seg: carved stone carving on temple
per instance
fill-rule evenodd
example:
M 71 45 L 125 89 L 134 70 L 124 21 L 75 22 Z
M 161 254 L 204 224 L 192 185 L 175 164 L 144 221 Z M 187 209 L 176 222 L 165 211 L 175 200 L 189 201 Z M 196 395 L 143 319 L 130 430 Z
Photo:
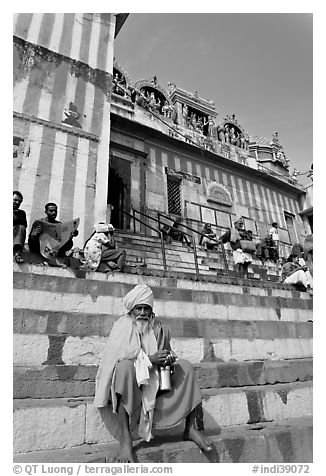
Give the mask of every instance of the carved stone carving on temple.
M 232 198 L 230 193 L 227 188 L 223 185 L 213 181 L 207 186 L 207 201 L 232 207 Z
M 290 174 L 289 181 L 290 181 L 294 184 L 296 184 L 298 182 L 298 178 L 299 172 L 296 168 L 294 168 L 291 175 Z
M 131 79 L 121 66 L 115 61 L 114 60 L 113 67 L 113 75 L 112 88 L 112 92 L 126 98 L 130 96 L 129 86 L 131 83 Z
M 248 150 L 249 146 L 249 136 L 244 130 L 238 122 L 235 114 L 228 114 L 223 117 L 223 119 L 217 126 L 217 132 L 218 140 L 222 143 L 229 143 L 243 149 Z
M 287 159 L 282 146 L 279 141 L 278 135 L 278 131 L 274 132 L 270 142 L 269 144 L 272 146 L 273 152 L 275 159 L 281 162 L 283 166 L 287 169 L 289 168 L 289 160 Z
M 160 86 L 157 82 L 157 77 L 155 76 L 149 80 L 140 80 L 135 83 L 135 87 L 139 94 L 137 102 L 144 107 L 149 109 L 151 112 L 162 115 L 167 118 L 173 120 L 175 115 L 175 110 L 173 106 L 169 100 L 169 95 L 165 89 Z

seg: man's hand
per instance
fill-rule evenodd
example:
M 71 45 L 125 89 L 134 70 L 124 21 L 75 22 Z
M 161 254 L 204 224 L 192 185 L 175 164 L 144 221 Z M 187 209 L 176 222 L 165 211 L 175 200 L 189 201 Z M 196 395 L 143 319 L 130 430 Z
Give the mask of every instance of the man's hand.
M 162 366 L 169 365 L 168 362 L 168 356 L 170 353 L 170 351 L 166 350 L 158 350 L 157 352 L 150 356 L 149 357 L 149 361 L 150 359 L 151 363 L 158 366 Z
M 31 233 L 32 236 L 36 236 L 37 237 L 41 235 L 43 233 L 44 229 L 44 225 L 40 222 L 39 221 Z

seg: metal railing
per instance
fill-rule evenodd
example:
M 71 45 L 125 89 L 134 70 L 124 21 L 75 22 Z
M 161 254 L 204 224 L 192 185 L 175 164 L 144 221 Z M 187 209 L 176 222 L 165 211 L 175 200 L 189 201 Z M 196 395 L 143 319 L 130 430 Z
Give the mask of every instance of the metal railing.
M 162 255 L 163 265 L 164 271 L 167 271 L 166 255 L 165 248 L 165 244 L 164 240 L 163 233 L 160 229 L 157 229 L 153 227 L 147 223 L 144 222 L 138 218 L 133 214 L 131 214 L 120 208 L 119 207 L 119 211 L 120 211 L 125 215 L 132 219 L 133 219 L 134 233 L 136 233 L 136 228 L 135 223 L 136 221 L 155 232 L 159 234 L 160 238 L 161 249 Z
M 161 221 L 161 217 L 172 222 L 172 223 L 176 220 L 158 211 L 158 218 L 149 215 L 136 209 L 132 208 L 132 216 L 128 212 L 124 212 L 133 218 L 134 222 L 133 223 L 134 233 L 136 233 L 136 228 L 135 223 L 136 221 L 141 223 L 145 226 L 157 232 L 159 230 L 161 234 L 162 250 L 163 255 L 163 248 L 165 253 L 163 233 L 161 227 L 165 224 Z M 196 234 L 202 237 L 206 235 L 183 223 L 180 225 L 193 233 L 191 234 L 183 232 L 190 240 L 192 246 L 191 250 L 194 256 L 194 260 L 196 276 L 199 277 L 199 266 L 198 261 L 197 248 L 195 238 L 195 234 Z M 229 269 L 225 251 L 223 243 L 220 243 L 218 239 L 211 238 L 211 240 L 221 247 L 221 251 L 223 259 L 224 267 L 226 275 L 229 276 Z M 136 214 L 158 223 L 158 230 L 145 223 L 135 216 Z

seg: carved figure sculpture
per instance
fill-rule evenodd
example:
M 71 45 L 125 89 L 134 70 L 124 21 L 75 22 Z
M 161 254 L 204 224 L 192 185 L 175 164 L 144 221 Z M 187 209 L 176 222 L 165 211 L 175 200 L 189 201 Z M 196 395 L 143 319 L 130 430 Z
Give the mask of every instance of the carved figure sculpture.
M 218 139 L 223 145 L 225 142 L 225 133 L 224 129 L 223 124 L 219 124 L 217 128 L 218 138 Z
M 231 127 L 230 130 L 230 143 L 234 145 L 235 145 L 236 141 L 236 138 L 235 131 L 234 127 Z
M 166 99 L 162 108 L 162 113 L 164 117 L 170 117 L 170 108 L 167 100 Z
M 225 135 L 225 143 L 229 143 L 230 141 L 230 135 L 229 128 L 227 124 L 226 123 L 224 127 Z

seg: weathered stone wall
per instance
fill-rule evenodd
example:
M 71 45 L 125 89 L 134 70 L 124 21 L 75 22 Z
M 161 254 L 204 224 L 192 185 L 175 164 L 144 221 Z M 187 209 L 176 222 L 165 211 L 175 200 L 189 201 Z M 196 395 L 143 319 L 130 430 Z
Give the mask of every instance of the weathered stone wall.
M 306 231 L 299 213 L 301 211 L 300 190 L 296 191 L 285 183 L 276 184 L 270 181 L 268 175 L 257 177 L 249 167 L 239 167 L 231 160 L 229 165 L 225 160 L 221 161 L 217 155 L 214 163 L 212 157 L 202 156 L 200 149 L 194 147 L 185 149 L 183 142 L 171 141 L 169 137 L 162 134 L 159 139 L 148 136 L 148 129 L 141 131 L 140 127 L 128 126 L 124 123 L 123 134 L 121 129 L 113 124 L 113 133 L 116 141 L 122 144 L 126 144 L 130 147 L 139 148 L 136 142 L 141 140 L 141 149 L 147 152 L 146 165 L 146 198 L 145 205 L 146 211 L 154 216 L 159 212 L 167 213 L 168 209 L 167 190 L 167 172 L 176 173 L 181 180 L 180 190 L 182 211 L 183 216 L 200 223 L 208 221 L 216 225 L 218 230 L 225 229 L 230 226 L 233 217 L 241 215 L 247 218 L 245 225 L 247 229 L 251 229 L 255 235 L 260 237 L 265 236 L 273 221 L 277 221 L 280 227 L 281 240 L 287 241 L 288 235 L 284 212 L 290 215 L 293 219 L 295 232 L 291 242 L 303 241 Z M 210 200 L 210 188 L 214 183 L 218 185 L 219 203 Z M 135 208 L 139 208 L 136 203 L 132 201 Z
M 74 241 L 81 246 L 90 233 L 95 220 L 104 219 L 106 214 L 110 123 L 110 111 L 115 17 L 111 14 L 16 14 L 14 21 L 14 186 L 24 194 L 24 206 L 29 223 L 44 215 L 44 204 L 49 201 L 57 202 L 59 209 L 59 220 L 81 217 L 79 237 Z

